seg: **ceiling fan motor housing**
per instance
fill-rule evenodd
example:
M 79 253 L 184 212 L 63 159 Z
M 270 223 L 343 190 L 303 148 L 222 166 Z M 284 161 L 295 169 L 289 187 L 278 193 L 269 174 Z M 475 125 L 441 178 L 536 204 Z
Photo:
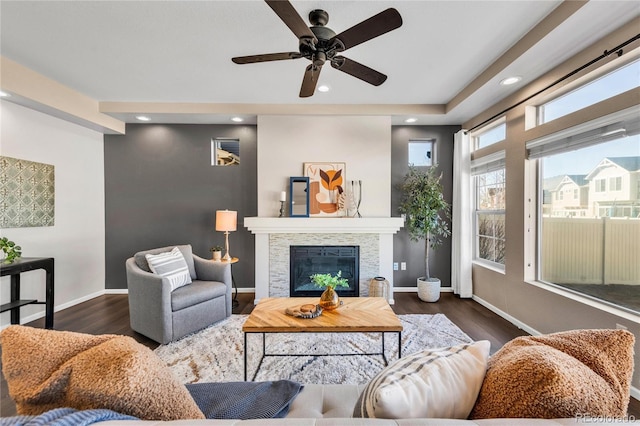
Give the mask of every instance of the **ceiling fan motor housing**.
M 331 60 L 334 56 L 336 51 L 334 43 L 330 41 L 337 35 L 333 30 L 325 26 L 328 21 L 329 17 L 328 13 L 324 10 L 316 9 L 309 12 L 309 20 L 312 25 L 310 29 L 318 40 L 315 46 L 311 45 L 300 39 L 299 50 L 302 56 L 312 61 L 315 66 L 322 66 L 327 59 Z

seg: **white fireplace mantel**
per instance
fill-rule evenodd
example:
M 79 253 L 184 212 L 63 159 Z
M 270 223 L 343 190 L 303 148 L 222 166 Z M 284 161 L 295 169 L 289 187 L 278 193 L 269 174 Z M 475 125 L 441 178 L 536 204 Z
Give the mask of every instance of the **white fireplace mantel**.
M 282 283 L 288 286 L 288 277 L 284 274 L 279 274 L 274 270 L 276 262 L 271 262 L 270 256 L 275 256 L 280 261 L 285 258 L 288 265 L 288 252 L 278 249 L 278 253 L 273 253 L 270 249 L 270 234 L 309 234 L 309 240 L 316 240 L 328 237 L 331 242 L 330 234 L 375 234 L 378 247 L 373 253 L 374 259 L 372 263 L 371 272 L 376 276 L 385 276 L 390 283 L 389 302 L 393 304 L 393 234 L 397 233 L 404 224 L 404 219 L 400 217 L 332 218 L 247 217 L 244 220 L 244 226 L 250 230 L 255 236 L 255 304 L 262 298 L 272 296 L 273 284 L 282 287 Z M 362 281 L 374 277 L 363 277 L 361 273 L 361 295 L 363 290 Z M 360 239 L 366 236 L 346 235 L 346 237 Z M 291 239 L 301 239 L 298 235 L 291 235 Z
M 404 219 L 400 217 L 343 218 L 337 217 L 318 218 L 263 217 L 246 217 L 243 224 L 254 234 L 291 233 L 363 233 L 386 234 L 395 234 L 404 225 Z

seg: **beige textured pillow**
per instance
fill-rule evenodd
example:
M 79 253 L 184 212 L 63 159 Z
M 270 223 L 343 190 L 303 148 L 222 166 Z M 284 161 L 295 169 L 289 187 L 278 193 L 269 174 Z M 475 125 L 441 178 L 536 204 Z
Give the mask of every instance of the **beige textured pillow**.
M 481 341 L 473 343 L 444 348 L 427 350 L 409 355 L 394 362 L 377 374 L 365 388 L 355 406 L 353 416 L 359 417 L 401 419 L 412 418 L 449 418 L 466 419 L 474 405 L 484 377 L 490 350 L 490 341 Z
M 107 408 L 122 413 L 149 420 L 170 420 L 204 418 L 185 386 L 178 382 L 171 372 L 153 352 L 130 337 L 111 335 L 91 335 L 14 325 L 4 329 L 0 335 L 2 347 L 2 369 L 8 385 L 9 393 L 15 402 L 19 414 L 36 415 L 55 408 L 68 407 L 79 409 Z
M 487 373 L 476 404 L 470 416 L 473 419 L 514 417 L 545 418 L 569 418 L 581 415 L 619 417 L 626 415 L 630 394 L 630 384 L 633 368 L 633 355 L 634 335 L 627 330 L 576 330 L 534 337 L 530 336 L 516 338 L 502 347 L 489 361 Z

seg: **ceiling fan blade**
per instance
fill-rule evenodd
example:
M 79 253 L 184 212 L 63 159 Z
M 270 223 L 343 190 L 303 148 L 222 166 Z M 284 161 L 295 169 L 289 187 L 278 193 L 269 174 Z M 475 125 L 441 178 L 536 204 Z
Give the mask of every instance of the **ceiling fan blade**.
M 281 53 L 276 53 L 255 55 L 236 57 L 232 58 L 232 61 L 237 64 L 245 64 L 262 62 L 282 60 L 295 59 L 302 57 L 302 55 L 298 52 L 285 52 Z
M 398 11 L 393 8 L 389 8 L 363 21 L 333 37 L 330 41 L 330 45 L 335 43 L 337 51 L 343 51 L 393 30 L 399 28 L 402 24 L 402 19 Z
M 342 56 L 335 56 L 331 62 L 332 67 L 364 81 L 375 86 L 379 86 L 387 80 L 387 76 L 377 71 L 359 63 Z
M 314 94 L 315 90 L 322 67 L 309 64 L 306 69 L 301 87 L 299 97 L 309 97 Z
M 299 14 L 288 0 L 264 0 L 268 5 L 280 18 L 301 42 L 306 41 L 313 48 L 317 42 L 316 37 Z

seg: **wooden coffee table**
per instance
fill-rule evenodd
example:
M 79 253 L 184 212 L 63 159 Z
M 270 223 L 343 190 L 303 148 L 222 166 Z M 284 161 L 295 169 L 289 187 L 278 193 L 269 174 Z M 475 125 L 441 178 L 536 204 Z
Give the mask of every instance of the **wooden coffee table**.
M 398 333 L 398 357 L 401 358 L 401 338 L 403 327 L 399 319 L 389 305 L 386 299 L 379 297 L 345 297 L 340 299 L 344 304 L 334 311 L 324 311 L 319 317 L 311 319 L 304 319 L 291 316 L 285 313 L 285 308 L 292 308 L 305 304 L 315 304 L 320 300 L 316 297 L 304 298 L 263 298 L 255 307 L 245 322 L 242 328 L 244 335 L 244 380 L 247 381 L 247 334 L 256 333 L 262 334 L 262 355 L 252 379 L 254 381 L 265 357 L 270 356 L 327 356 L 382 355 L 386 366 L 388 362 L 385 352 L 385 333 L 390 332 Z M 265 333 L 352 333 L 356 332 L 380 332 L 382 336 L 382 345 L 381 352 L 377 353 L 345 354 L 266 354 Z

